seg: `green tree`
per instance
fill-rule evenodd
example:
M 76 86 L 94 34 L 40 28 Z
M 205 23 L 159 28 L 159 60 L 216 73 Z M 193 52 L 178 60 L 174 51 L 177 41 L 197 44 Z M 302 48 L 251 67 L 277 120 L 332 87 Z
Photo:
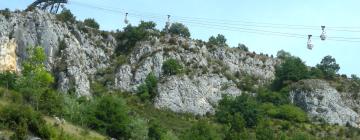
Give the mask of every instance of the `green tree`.
M 87 122 L 88 126 L 92 129 L 94 129 L 107 134 L 112 137 L 119 139 L 129 139 L 131 136 L 130 125 L 131 127 L 131 120 L 128 115 L 129 111 L 128 107 L 126 105 L 126 101 L 121 98 L 114 96 L 105 96 L 98 99 L 100 100 L 95 103 L 93 110 L 89 110 L 89 115 L 88 113 L 86 117 L 88 117 Z
M 221 123 L 227 124 L 231 124 L 235 115 L 237 115 L 237 113 L 240 113 L 245 121 L 246 127 L 252 127 L 256 126 L 258 120 L 259 114 L 259 112 L 257 108 L 257 104 L 258 104 L 254 98 L 248 95 L 244 94 L 242 94 L 242 95 L 235 98 L 233 98 L 226 96 L 220 101 L 215 115 L 217 120 Z
M 39 98 L 41 94 L 50 88 L 54 81 L 54 77 L 47 71 L 44 64 L 46 57 L 44 50 L 42 47 L 31 47 L 27 49 L 27 51 L 28 57 L 24 60 L 22 64 L 23 68 L 22 73 L 22 77 L 17 78 L 16 85 L 16 89 L 22 93 L 27 101 L 31 103 L 38 111 L 39 102 Z
M 181 23 L 179 23 L 175 22 L 177 23 L 172 23 L 169 29 L 169 33 L 177 35 L 184 37 L 190 37 L 190 33 L 188 28 L 183 24 Z
M 285 58 L 283 63 L 275 69 L 275 79 L 272 86 L 274 90 L 279 90 L 283 87 L 291 83 L 292 82 L 296 82 L 302 79 L 304 79 L 308 77 L 308 71 L 307 67 L 301 59 L 296 57 L 287 57 L 289 58 Z
M 326 78 L 333 78 L 337 72 L 338 72 L 340 68 L 339 64 L 337 64 L 335 58 L 331 57 L 333 56 L 327 55 L 329 56 L 325 56 L 320 63 L 316 67 L 320 69 L 324 74 Z
M 249 51 L 248 47 L 246 45 L 239 43 L 238 46 L 239 49 L 247 52 Z
M 96 29 L 99 29 L 100 27 L 100 25 L 94 20 L 96 19 L 90 18 L 84 20 L 84 24 L 89 27 Z
M 118 31 L 115 35 L 115 37 L 118 42 L 117 46 L 115 51 L 117 55 L 121 55 L 123 54 L 127 55 L 130 51 L 131 52 L 137 42 L 140 41 L 148 39 L 151 36 L 157 35 L 159 31 L 155 29 L 156 24 L 153 22 L 147 22 L 141 21 L 141 23 L 137 26 L 133 26 L 129 25 L 125 27 L 123 32 Z
M 76 19 L 76 17 L 72 14 L 70 10 L 66 9 L 64 9 L 60 14 L 56 15 L 56 18 L 61 21 L 64 22 L 66 22 L 75 23 Z
M 52 90 L 48 90 L 46 91 L 40 95 L 39 108 L 43 113 L 50 115 L 61 115 L 63 112 L 64 101 L 62 96 L 58 93 Z
M 145 80 L 145 83 L 141 85 L 138 87 L 138 91 L 137 91 L 140 96 L 140 97 L 142 100 L 153 99 L 157 96 L 157 85 L 158 81 L 157 78 L 153 72 L 150 72 L 147 76 Z
M 219 33 L 216 37 L 212 36 L 210 37 L 208 41 L 208 45 L 222 46 L 222 47 L 226 46 L 226 39 L 224 35 L 220 34 Z
M 16 73 L 8 71 L 0 73 L 0 86 L 5 87 L 10 89 L 14 89 L 16 85 L 16 81 L 17 77 Z
M 207 122 L 202 120 L 203 121 L 200 121 L 191 127 L 192 128 L 188 130 L 184 136 L 184 138 L 182 139 L 189 140 L 221 140 L 221 136 L 216 132 L 216 128 L 212 125 Z
M 42 118 L 41 114 L 40 114 L 36 112 L 30 107 L 22 105 L 10 105 L 5 108 L 0 109 L 0 125 L 10 129 L 11 130 L 15 131 L 17 133 L 11 138 L 18 139 L 23 139 L 28 135 L 28 131 L 35 135 L 38 136 L 43 139 L 50 139 L 51 135 L 51 132 L 45 121 Z
M 174 59 L 169 59 L 164 62 L 163 63 L 162 69 L 165 75 L 176 75 L 181 73 L 183 68 L 181 64 L 180 64 L 178 60 Z
M 290 54 L 290 53 L 283 50 L 281 50 L 277 52 L 277 58 L 282 59 L 288 58 L 293 56 Z
M 153 120 L 151 120 L 149 129 L 148 134 L 149 139 L 152 140 L 165 140 L 164 137 L 166 134 L 166 130 L 160 125 L 159 124 L 161 123 Z

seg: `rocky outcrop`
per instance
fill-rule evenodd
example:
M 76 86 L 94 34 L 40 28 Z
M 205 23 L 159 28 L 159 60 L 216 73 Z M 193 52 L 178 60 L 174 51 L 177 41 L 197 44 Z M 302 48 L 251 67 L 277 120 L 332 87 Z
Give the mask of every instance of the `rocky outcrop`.
M 305 110 L 311 118 L 316 119 L 321 119 L 328 123 L 333 124 L 345 125 L 348 124 L 355 127 L 359 127 L 359 114 L 346 105 L 344 103 L 338 91 L 329 85 L 326 81 L 320 80 L 304 80 L 300 81 L 292 86 L 292 91 L 290 92 L 290 96 L 291 102 Z
M 90 95 L 90 80 L 93 74 L 99 69 L 106 68 L 109 64 L 109 58 L 116 43 L 111 36 L 105 38 L 90 29 L 87 29 L 88 34 L 77 28 L 77 24 L 69 24 L 58 21 L 54 15 L 40 10 L 35 10 L 27 12 L 12 12 L 10 18 L 6 19 L 3 15 L 0 14 L 0 46 L 10 46 L 12 50 L 16 48 L 16 62 L 12 61 L 15 59 L 6 59 L 12 62 L 5 63 L 11 66 L 10 70 L 14 70 L 13 65 L 16 64 L 21 64 L 21 61 L 26 58 L 26 48 L 30 46 L 39 46 L 43 47 L 47 55 L 47 68 L 51 71 L 56 71 L 55 74 L 58 80 L 58 86 L 60 90 L 66 92 L 70 89 L 74 89 L 74 92 L 79 96 L 86 96 Z M 65 43 L 66 48 L 59 48 L 59 42 L 63 40 Z M 21 66 L 19 65 L 17 69 L 21 70 Z M 5 51 L 2 48 L 0 54 Z M 7 40 L 15 40 L 12 42 Z M 7 54 L 10 51 L 6 51 Z M 8 70 L 10 66 L 6 69 Z
M 210 74 L 208 75 L 204 75 L 191 79 L 186 76 L 173 76 L 166 79 L 158 86 L 159 95 L 155 101 L 155 106 L 159 108 L 168 108 L 176 112 L 190 112 L 190 113 L 203 115 L 207 113 L 214 113 L 214 107 L 221 98 L 223 94 L 234 96 L 240 95 L 241 92 L 232 81 L 230 81 L 225 78 L 215 74 Z
M 161 81 L 158 86 L 158 96 L 155 100 L 155 107 L 169 109 L 176 112 L 186 112 L 203 115 L 207 113 L 214 113 L 214 107 L 221 98 L 223 94 L 230 95 L 240 95 L 242 90 L 237 84 L 244 76 L 258 77 L 253 86 L 260 85 L 266 83 L 274 78 L 275 65 L 279 63 L 279 61 L 263 55 L 258 55 L 240 50 L 236 48 L 217 47 L 213 48 L 209 48 L 194 41 L 182 38 L 177 38 L 179 44 L 171 44 L 166 42 L 161 42 L 158 40 L 170 40 L 166 38 L 164 39 L 156 39 L 152 42 L 148 41 L 139 42 L 136 46 L 134 50 L 130 55 L 128 64 L 124 64 L 117 69 L 115 81 L 115 88 L 127 91 L 136 92 L 138 86 L 143 83 L 149 73 L 153 72 Z M 184 67 L 185 73 L 181 75 L 168 77 L 163 75 L 162 69 L 163 62 L 171 58 L 179 60 Z
M 256 77 L 254 81 L 254 86 L 261 85 L 268 82 L 274 78 L 274 66 L 280 61 L 263 55 L 258 55 L 254 53 L 246 52 L 236 48 L 220 47 L 206 47 L 203 42 L 196 41 L 189 39 L 167 35 L 161 38 L 153 37 L 147 41 L 142 41 L 137 43 L 130 54 L 127 54 L 126 63 L 121 65 L 110 65 L 112 55 L 117 42 L 110 34 L 104 35 L 100 35 L 99 31 L 90 29 L 78 23 L 65 23 L 58 21 L 54 15 L 35 9 L 36 10 L 25 12 L 12 12 L 8 19 L 0 14 L 0 45 L 10 47 L 6 52 L 8 57 L 8 52 L 12 52 L 10 62 L 5 64 L 11 64 L 11 69 L 16 69 L 21 71 L 21 62 L 27 57 L 26 50 L 29 46 L 39 46 L 43 47 L 47 55 L 47 60 L 46 65 L 48 70 L 54 72 L 57 80 L 57 86 L 60 91 L 65 92 L 74 92 L 79 96 L 91 96 L 91 80 L 100 69 L 109 68 L 115 68 L 114 81 L 114 88 L 121 90 L 132 92 L 136 92 L 138 86 L 143 83 L 149 73 L 152 72 L 157 76 L 160 81 L 158 88 L 159 95 L 155 100 L 155 106 L 159 108 L 166 108 L 178 112 L 188 112 L 201 115 L 214 112 L 214 107 L 221 98 L 223 94 L 233 95 L 237 95 L 241 94 L 242 90 L 238 83 L 245 77 Z M 162 68 L 163 62 L 169 59 L 178 59 L 184 67 L 184 74 L 170 77 L 163 75 Z M 14 57 L 14 48 L 16 54 Z
M 0 71 L 11 71 L 16 72 L 17 70 L 17 59 L 16 52 L 17 45 L 14 39 L 9 40 L 9 39 L 5 37 L 1 37 L 0 40 Z

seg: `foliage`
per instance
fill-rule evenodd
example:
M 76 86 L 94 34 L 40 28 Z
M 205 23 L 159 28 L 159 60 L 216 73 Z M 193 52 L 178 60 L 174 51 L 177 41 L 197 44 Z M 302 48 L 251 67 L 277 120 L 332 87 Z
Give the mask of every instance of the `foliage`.
M 307 121 L 307 114 L 301 109 L 300 108 L 293 105 L 280 105 L 278 109 L 278 114 L 275 116 L 278 118 L 294 122 L 303 122 Z
M 153 119 L 150 123 L 149 132 L 148 131 L 148 136 L 150 140 L 165 140 L 164 137 L 166 133 L 166 130 L 160 125 L 158 124 L 161 122 L 155 122 Z
M 89 27 L 96 29 L 99 29 L 100 27 L 100 25 L 94 20 L 96 19 L 90 18 L 84 20 L 84 24 Z
M 139 86 L 138 89 L 138 93 L 140 96 L 140 97 L 142 100 L 153 99 L 157 96 L 157 85 L 158 81 L 157 78 L 153 72 L 152 72 L 148 74 L 145 80 L 145 83 Z
M 188 140 L 221 140 L 221 136 L 216 132 L 216 128 L 212 125 L 205 121 L 199 121 L 199 122 L 195 124 L 192 128 L 187 131 L 183 139 Z
M 239 49 L 247 52 L 249 51 L 248 47 L 246 45 L 239 43 L 238 46 Z
M 162 69 L 164 74 L 167 75 L 176 75 L 181 73 L 183 69 L 183 67 L 178 60 L 174 59 L 169 59 L 163 62 L 163 64 Z
M 323 72 L 318 68 L 314 67 L 312 67 L 309 72 L 309 78 L 314 79 L 322 79 L 324 76 Z
M 230 97 L 226 96 L 219 102 L 219 105 L 215 115 L 218 122 L 226 124 L 231 124 L 231 122 L 236 114 L 239 113 L 241 114 L 245 121 L 246 127 L 254 127 L 257 123 L 259 113 L 257 109 L 257 103 L 254 98 L 248 95 L 244 94 L 242 94 L 242 95 L 235 98 L 234 99 Z
M 39 99 L 40 95 L 50 88 L 51 88 L 52 83 L 54 82 L 54 78 L 46 69 L 44 64 L 46 57 L 45 53 L 43 48 L 39 47 L 31 47 L 27 49 L 28 57 L 24 60 L 22 64 L 23 68 L 22 73 L 22 77 L 16 79 L 16 90 L 20 92 L 24 95 L 25 100 L 35 107 L 36 110 L 38 110 L 39 104 Z
M 70 10 L 66 9 L 64 9 L 60 14 L 56 15 L 56 18 L 60 21 L 67 23 L 67 22 L 71 23 L 75 23 L 76 19 L 76 17 L 72 14 Z
M 14 89 L 16 85 L 16 80 L 18 76 L 17 77 L 16 73 L 8 71 L 0 73 L 0 86 L 5 87 L 10 89 Z
M 320 63 L 321 64 L 316 65 L 317 69 L 318 68 L 324 73 L 325 77 L 330 79 L 334 77 L 337 72 L 338 72 L 340 68 L 339 64 L 337 64 L 335 58 L 331 57 L 333 56 L 327 55 L 329 56 L 325 56 Z
M 175 22 L 177 23 L 172 23 L 169 29 L 169 33 L 177 35 L 184 37 L 190 37 L 190 33 L 188 28 L 183 24 L 181 23 L 179 23 Z
M 133 48 L 138 41 L 146 40 L 147 39 L 151 36 L 153 35 L 157 35 L 159 31 L 155 29 L 156 24 L 153 22 L 147 22 L 141 21 L 141 23 L 137 26 L 133 26 L 129 25 L 126 27 L 125 27 L 123 32 L 119 32 L 119 30 L 115 35 L 115 37 L 118 43 L 115 51 L 117 55 L 123 54 L 127 54 L 132 51 Z
M 128 115 L 129 111 L 124 100 L 123 99 L 112 96 L 104 96 L 99 99 L 99 101 L 94 104 L 93 108 L 90 108 L 89 114 L 85 117 L 87 117 L 87 123 L 89 127 L 89 128 L 94 129 L 107 134 L 112 137 L 119 139 L 127 139 L 131 137 L 130 128 L 129 128 L 131 121 Z
M 281 59 L 285 59 L 293 56 L 290 54 L 290 53 L 283 50 L 281 50 L 277 52 L 277 58 Z
M 11 15 L 10 10 L 7 8 L 3 9 L 5 10 L 0 10 L 0 14 L 1 14 L 6 18 L 4 19 L 9 19 Z
M 39 108 L 44 114 L 52 115 L 56 115 L 60 116 L 63 112 L 64 101 L 62 96 L 58 93 L 52 90 L 48 90 L 46 91 L 40 95 Z
M 222 47 L 227 46 L 226 43 L 226 39 L 224 35 L 220 34 L 218 34 L 217 37 L 211 36 L 208 41 L 207 45 L 210 46 L 220 46 Z
M 13 137 L 13 138 L 18 139 L 25 139 L 25 135 L 26 137 L 29 131 L 30 132 L 44 139 L 49 139 L 51 136 L 51 132 L 48 126 L 46 125 L 44 120 L 42 119 L 40 114 L 36 112 L 31 108 L 27 106 L 17 105 L 11 105 L 3 109 L 0 112 L 0 124 L 6 126 L 17 133 Z
M 275 79 L 272 86 L 274 90 L 279 90 L 283 87 L 287 85 L 292 82 L 296 82 L 302 79 L 304 79 L 308 77 L 308 70 L 306 66 L 303 61 L 299 58 L 295 57 L 287 57 L 289 58 L 285 58 L 283 63 L 275 69 Z
M 288 104 L 289 102 L 288 95 L 287 93 L 279 92 L 273 92 L 266 89 L 259 89 L 258 91 L 257 100 L 263 103 L 269 102 L 267 103 L 273 103 L 275 105 L 279 105 Z

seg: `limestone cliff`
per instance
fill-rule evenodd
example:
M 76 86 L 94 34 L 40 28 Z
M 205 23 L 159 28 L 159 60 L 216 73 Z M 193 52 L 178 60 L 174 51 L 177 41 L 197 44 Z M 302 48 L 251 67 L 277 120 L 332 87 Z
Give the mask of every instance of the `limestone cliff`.
M 152 71 L 159 80 L 157 89 L 158 95 L 154 101 L 154 106 L 158 108 L 167 109 L 177 112 L 185 112 L 202 115 L 214 112 L 214 108 L 223 95 L 237 96 L 245 92 L 250 93 L 259 86 L 269 84 L 274 78 L 275 66 L 279 64 L 280 60 L 260 54 L 243 51 L 238 48 L 220 47 L 207 47 L 203 42 L 185 38 L 167 35 L 137 42 L 132 51 L 127 54 L 123 63 L 114 65 L 113 53 L 118 43 L 112 34 L 101 34 L 100 31 L 84 27 L 80 28 L 78 23 L 65 23 L 58 21 L 54 15 L 38 10 L 27 12 L 12 12 L 9 19 L 0 14 L 0 71 L 21 71 L 21 63 L 26 57 L 26 48 L 30 46 L 39 46 L 43 47 L 47 55 L 46 67 L 55 75 L 58 89 L 64 93 L 73 92 L 79 96 L 91 96 L 91 84 L 99 71 L 110 68 L 115 71 L 109 76 L 111 83 L 107 88 L 135 93 L 139 85 L 143 84 L 148 74 Z M 359 95 L 340 93 L 332 86 L 325 81 L 319 80 L 304 80 L 294 85 L 290 93 L 291 102 L 304 109 L 313 118 L 321 119 L 329 123 L 342 125 L 349 124 L 354 126 L 358 125 L 359 114 L 358 110 L 360 103 L 352 98 Z M 184 67 L 183 74 L 168 76 L 163 74 L 162 65 L 167 59 L 177 59 Z
M 8 40 L 10 39 L 2 37 L 1 39 L 0 37 L 0 71 L 12 71 L 16 72 L 17 70 L 17 59 L 16 52 L 17 45 L 14 39 Z

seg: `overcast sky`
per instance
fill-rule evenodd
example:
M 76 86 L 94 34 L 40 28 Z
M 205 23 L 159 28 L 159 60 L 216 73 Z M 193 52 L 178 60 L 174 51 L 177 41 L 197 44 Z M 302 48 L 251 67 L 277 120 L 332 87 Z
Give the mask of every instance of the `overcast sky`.
M 166 20 L 166 15 L 171 15 L 171 22 L 181 21 L 190 28 L 192 38 L 207 40 L 209 36 L 221 33 L 227 38 L 228 42 L 231 46 L 237 46 L 238 43 L 242 43 L 249 47 L 251 51 L 261 52 L 276 55 L 277 51 L 282 49 L 300 57 L 308 65 L 313 66 L 320 62 L 324 56 L 329 55 L 335 57 L 341 68 L 339 73 L 352 74 L 360 75 L 360 65 L 359 61 L 360 47 L 360 41 L 353 38 L 360 38 L 360 20 L 359 16 L 360 10 L 360 1 L 356 0 L 265 0 L 153 0 L 69 0 L 67 7 L 75 14 L 78 19 L 82 20 L 86 18 L 94 18 L 101 24 L 101 29 L 108 30 L 122 29 L 125 25 L 123 22 L 125 12 L 129 12 L 129 21 L 135 25 L 141 20 L 149 21 L 150 20 L 154 21 L 158 24 L 157 28 L 162 29 Z M 9 8 L 13 10 L 26 8 L 33 0 L 0 0 L 0 9 Z M 322 41 L 318 38 L 321 33 L 320 25 L 325 25 L 328 37 L 352 38 L 345 41 L 338 41 L 330 40 Z M 306 47 L 307 35 L 312 33 L 313 37 L 314 49 L 309 51 Z M 300 34 L 305 37 L 296 38 L 282 35 L 273 35 L 277 32 L 292 34 Z M 296 26 L 288 26 L 291 25 L 302 25 L 297 27 L 310 26 L 316 29 L 292 29 Z M 271 33 L 253 32 L 263 30 L 273 32 Z M 284 24 L 279 26 L 274 24 Z M 339 28 L 341 27 L 351 27 L 349 28 Z

